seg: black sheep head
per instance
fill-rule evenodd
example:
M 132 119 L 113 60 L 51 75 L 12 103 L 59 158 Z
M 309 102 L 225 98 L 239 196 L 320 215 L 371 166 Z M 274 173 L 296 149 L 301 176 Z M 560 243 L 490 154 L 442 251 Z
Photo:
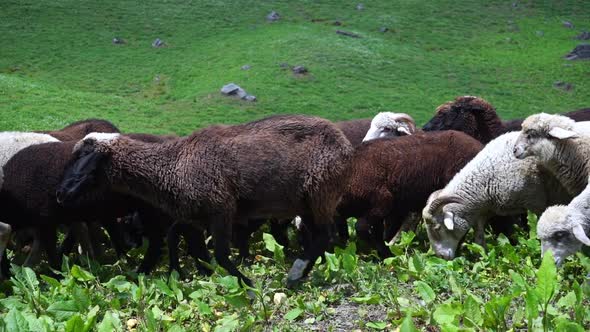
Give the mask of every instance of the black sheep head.
M 484 117 L 486 112 L 493 112 L 495 115 L 495 110 L 491 104 L 481 98 L 472 96 L 461 96 L 452 101 L 443 104 L 438 107 L 434 116 L 429 122 L 424 125 L 423 130 L 428 131 L 455 130 L 464 132 L 472 137 L 479 138 L 480 132 L 478 134 L 479 120 Z
M 108 158 L 108 154 L 104 152 L 95 150 L 96 139 L 86 138 L 78 143 L 74 149 L 72 160 L 65 169 L 61 182 L 56 192 L 57 202 L 65 205 L 70 204 L 92 188 L 95 188 L 105 181 L 98 181 L 102 174 L 101 170 Z

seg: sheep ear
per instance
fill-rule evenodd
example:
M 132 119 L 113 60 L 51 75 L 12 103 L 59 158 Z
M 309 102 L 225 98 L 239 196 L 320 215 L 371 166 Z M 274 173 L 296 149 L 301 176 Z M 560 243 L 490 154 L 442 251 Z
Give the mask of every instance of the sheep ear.
M 581 242 L 585 245 L 588 246 L 590 246 L 590 238 L 586 235 L 582 225 L 578 224 L 572 228 L 573 235 Z
M 407 128 L 403 127 L 397 127 L 396 131 L 397 130 L 400 133 L 407 135 L 411 135 L 411 133 Z
M 549 131 L 549 135 L 552 137 L 559 139 L 565 139 L 575 137 L 577 137 L 577 133 L 572 131 L 568 130 L 558 127 L 554 127 Z
M 443 222 L 445 226 L 448 230 L 453 230 L 454 228 L 454 216 L 452 212 L 445 212 Z

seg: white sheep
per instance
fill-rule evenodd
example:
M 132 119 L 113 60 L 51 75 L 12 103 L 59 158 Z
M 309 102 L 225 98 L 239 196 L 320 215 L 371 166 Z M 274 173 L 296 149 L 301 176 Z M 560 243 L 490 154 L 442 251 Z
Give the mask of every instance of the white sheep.
M 514 157 L 512 150 L 519 133 L 511 132 L 500 136 L 492 141 L 452 179 L 444 189 L 432 193 L 423 212 L 431 245 L 437 255 L 446 259 L 454 258 L 459 244 L 468 231 L 473 227 L 475 231 L 475 243 L 485 246 L 484 229 L 488 220 L 495 215 L 506 216 L 520 215 L 530 210 L 539 215 L 549 205 L 562 203 L 571 198 L 556 180 L 548 173 L 539 168 L 534 158 L 519 160 Z
M 527 117 L 522 125 L 522 129 L 514 147 L 514 155 L 520 159 L 532 156 L 536 157 L 538 163 L 551 172 L 564 186 L 572 196 L 576 196 L 586 188 L 590 171 L 590 122 L 576 122 L 564 116 L 541 113 Z
M 382 112 L 379 113 L 372 119 L 370 127 L 365 136 L 363 142 L 374 139 L 386 137 L 411 135 L 416 132 L 415 122 L 412 117 L 404 113 Z
M 568 206 L 558 205 L 550 207 L 545 211 L 539 219 L 537 227 L 537 237 L 541 240 L 542 254 L 550 250 L 553 254 L 556 264 L 560 265 L 566 257 L 580 251 L 583 245 L 590 246 L 590 240 L 586 234 L 590 231 L 590 185 L 583 192 L 572 200 Z
M 58 141 L 57 139 L 49 135 L 45 134 L 25 132 L 0 132 L 0 188 L 1 190 L 4 180 L 4 176 L 3 167 L 16 153 L 25 148 L 32 145 Z M 0 265 L 2 261 L 2 257 L 8 243 L 12 229 L 10 225 L 0 222 Z

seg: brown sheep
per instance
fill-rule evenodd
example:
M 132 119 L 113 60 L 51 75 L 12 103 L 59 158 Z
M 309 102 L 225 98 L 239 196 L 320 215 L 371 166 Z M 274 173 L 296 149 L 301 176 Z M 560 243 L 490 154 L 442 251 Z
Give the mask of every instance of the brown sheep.
M 334 213 L 341 197 L 353 149 L 346 137 L 330 122 L 321 118 L 292 115 L 288 116 L 274 116 L 245 124 L 232 126 L 214 126 L 195 132 L 191 136 L 160 144 L 147 144 L 115 134 L 91 134 L 78 144 L 79 157 L 75 166 L 78 172 L 62 182 L 57 195 L 63 199 L 69 199 L 78 195 L 88 186 L 106 184 L 117 191 L 133 195 L 161 208 L 177 220 L 193 224 L 202 228 L 209 227 L 214 240 L 214 251 L 217 262 L 231 274 L 237 276 L 248 284 L 252 284 L 235 266 L 229 258 L 233 223 L 246 224 L 248 219 L 263 218 L 289 218 L 295 215 L 304 215 L 307 228 L 303 259 L 296 260 L 287 277 L 287 285 L 293 285 L 310 271 L 315 261 L 329 246 Z
M 473 96 L 461 96 L 453 100 L 441 105 L 436 109 L 436 113 L 432 119 L 422 127 L 424 131 L 455 130 L 464 132 L 485 144 L 504 133 L 512 131 L 520 131 L 523 119 L 518 119 L 506 121 L 502 121 L 499 117 L 494 107 L 488 102 L 481 98 Z M 583 109 L 563 114 L 577 121 L 586 121 L 590 120 L 590 109 Z
M 390 236 L 395 234 L 409 213 L 421 211 L 431 193 L 444 187 L 458 171 L 474 157 L 484 147 L 481 143 L 464 133 L 453 131 L 423 133 L 395 138 L 378 139 L 364 143 L 356 148 L 351 165 L 351 175 L 341 202 L 338 208 L 338 225 L 345 228 L 346 218 L 353 216 L 367 218 L 370 229 L 359 229 L 359 237 L 370 240 L 376 245 L 379 256 L 386 257 L 391 254 L 383 242 L 384 222 Z
M 93 132 L 116 133 L 120 132 L 117 127 L 108 121 L 99 119 L 87 119 L 85 120 L 77 121 L 59 130 L 51 131 L 41 131 L 39 132 L 48 134 L 56 138 L 61 141 L 76 141 L 81 139 L 87 135 Z

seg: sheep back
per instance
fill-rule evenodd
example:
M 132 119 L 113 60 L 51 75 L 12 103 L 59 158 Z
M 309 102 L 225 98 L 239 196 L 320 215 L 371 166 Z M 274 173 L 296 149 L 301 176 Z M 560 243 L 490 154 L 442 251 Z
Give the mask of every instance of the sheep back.
M 344 134 L 355 148 L 362 143 L 363 139 L 367 133 L 370 127 L 371 123 L 371 119 L 356 119 L 352 120 L 336 122 L 335 124 Z
M 432 192 L 443 187 L 466 164 L 483 148 L 482 144 L 473 138 L 463 133 L 454 131 L 442 131 L 444 132 L 421 133 L 414 135 L 395 138 L 379 139 L 364 143 L 356 149 L 351 164 L 351 176 L 346 188 L 342 203 L 339 208 L 340 213 L 347 216 L 365 216 L 382 218 L 392 213 L 402 216 L 412 211 L 420 211 L 425 204 L 428 197 Z
M 43 131 L 43 133 L 46 133 L 62 141 L 68 141 L 79 140 L 83 138 L 88 134 L 93 132 L 116 133 L 120 132 L 118 128 L 110 122 L 105 120 L 97 119 L 87 119 L 85 120 L 77 121 L 59 130 L 53 131 Z

